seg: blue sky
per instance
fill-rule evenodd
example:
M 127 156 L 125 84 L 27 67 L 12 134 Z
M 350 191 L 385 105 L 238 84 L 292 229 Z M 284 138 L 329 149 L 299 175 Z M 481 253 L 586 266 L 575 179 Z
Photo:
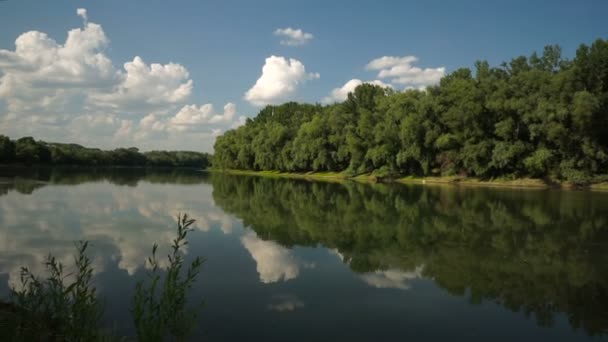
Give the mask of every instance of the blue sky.
M 572 56 L 579 44 L 608 37 L 608 1 L 244 1 L 45 1 L 7 0 L 0 3 L 0 132 L 14 138 L 26 135 L 53 141 L 71 141 L 99 147 L 138 146 L 145 150 L 157 148 L 211 150 L 215 136 L 242 122 L 242 117 L 253 117 L 264 104 L 287 101 L 326 102 L 338 101 L 351 89 L 362 81 L 388 85 L 398 90 L 432 84 L 443 74 L 461 67 L 471 67 L 476 59 L 484 59 L 495 65 L 516 56 L 542 50 L 546 44 L 561 44 L 565 56 Z M 298 29 L 313 38 L 295 41 L 299 46 L 280 44 L 290 37 L 275 34 L 276 29 Z M 30 31 L 39 31 L 47 36 L 29 35 L 22 40 L 24 48 L 19 54 L 14 46 L 17 38 Z M 81 31 L 66 48 L 67 32 L 74 29 Z M 133 70 L 129 71 L 122 65 L 131 61 Z M 86 14 L 77 15 L 77 8 L 86 9 Z M 159 64 L 157 72 L 151 71 L 154 63 Z

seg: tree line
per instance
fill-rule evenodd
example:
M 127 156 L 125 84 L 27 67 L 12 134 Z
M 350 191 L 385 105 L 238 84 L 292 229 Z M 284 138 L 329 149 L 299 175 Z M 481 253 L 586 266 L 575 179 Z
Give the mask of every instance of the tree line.
M 96 148 L 89 148 L 76 144 L 50 143 L 39 140 L 37 141 L 31 137 L 24 137 L 16 140 L 12 140 L 4 135 L 0 135 L 0 164 L 22 163 L 28 165 L 69 165 L 92 166 L 133 166 L 142 167 L 146 166 L 155 167 L 186 167 L 207 168 L 211 163 L 211 156 L 207 153 L 187 151 L 160 151 L 140 152 L 136 147 L 124 148 L 119 148 L 112 150 L 103 150 Z
M 608 167 L 608 41 L 599 38 L 591 46 L 581 45 L 573 59 L 562 58 L 560 46 L 546 46 L 542 54 L 517 57 L 494 68 L 484 61 L 476 61 L 474 72 L 467 68 L 461 68 L 442 78 L 439 84 L 422 90 L 413 89 L 400 92 L 370 84 L 359 85 L 344 102 L 330 105 L 289 103 L 266 107 L 244 125 L 217 138 L 214 148 L 214 167 L 228 169 L 297 171 L 343 171 L 352 175 L 372 172 L 379 176 L 439 176 L 458 175 L 484 178 L 507 177 L 546 177 L 580 183 L 605 180 Z

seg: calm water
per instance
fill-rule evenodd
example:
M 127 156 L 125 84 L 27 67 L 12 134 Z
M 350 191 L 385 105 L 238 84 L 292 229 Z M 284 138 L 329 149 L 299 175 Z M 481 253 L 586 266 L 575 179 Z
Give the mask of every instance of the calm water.
M 26 265 L 38 273 L 43 271 L 42 262 L 48 252 L 70 264 L 74 240 L 86 239 L 92 242 L 91 252 L 96 268 L 95 282 L 106 304 L 106 322 L 123 334 L 131 334 L 129 303 L 135 281 L 145 274 L 144 261 L 155 241 L 167 247 L 174 230 L 174 215 L 185 211 L 197 220 L 196 231 L 191 234 L 188 256 L 200 255 L 207 259 L 192 298 L 207 301 L 200 318 L 199 336 L 212 341 L 305 341 L 490 340 L 571 341 L 608 340 L 608 193 L 540 190 L 482 189 L 394 185 L 338 184 L 200 173 L 192 171 L 96 170 L 80 171 L 48 170 L 20 170 L 16 179 L 11 171 L 0 170 L 0 296 L 6 296 L 9 285 L 18 282 L 19 266 Z

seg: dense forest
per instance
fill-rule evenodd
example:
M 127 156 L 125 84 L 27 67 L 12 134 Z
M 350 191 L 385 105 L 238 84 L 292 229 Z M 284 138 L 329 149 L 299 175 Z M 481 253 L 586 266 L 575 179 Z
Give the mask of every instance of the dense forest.
M 37 141 L 31 137 L 24 137 L 14 141 L 0 134 L 0 164 L 22 163 L 28 165 L 69 165 L 92 166 L 115 166 L 186 167 L 207 168 L 211 162 L 210 154 L 205 153 L 186 151 L 160 151 L 140 152 L 136 147 L 126 148 L 120 148 L 107 151 L 96 148 L 89 148 L 74 144 L 50 143 L 42 141 Z
M 214 166 L 224 169 L 301 171 L 342 171 L 352 175 L 372 172 L 380 177 L 409 175 L 424 176 L 458 175 L 484 178 L 509 177 L 544 177 L 581 183 L 605 180 L 608 169 L 608 41 L 599 39 L 590 46 L 580 45 L 573 60 L 562 58 L 560 46 L 546 46 L 543 53 L 517 57 L 498 67 L 492 67 L 485 61 L 476 62 L 474 72 L 467 68 L 461 68 L 442 78 L 439 84 L 423 90 L 407 90 L 402 92 L 367 84 L 357 87 L 344 102 L 326 106 L 294 103 L 266 107 L 243 126 L 227 132 L 216 140 Z
M 581 329 L 592 336 L 608 334 L 608 277 L 608 254 L 604 251 L 608 236 L 604 197 L 600 193 L 530 191 L 526 192 L 444 187 L 394 186 L 382 184 L 337 183 L 236 176 L 214 173 L 209 176 L 213 187 L 214 202 L 226 212 L 238 217 L 262 239 L 275 241 L 284 246 L 323 246 L 336 251 L 353 271 L 364 273 L 395 269 L 406 271 L 422 268 L 422 274 L 453 295 L 467 296 L 472 304 L 497 303 L 511 310 L 534 317 L 540 325 L 551 326 L 560 313 L 565 313 L 572 327 Z

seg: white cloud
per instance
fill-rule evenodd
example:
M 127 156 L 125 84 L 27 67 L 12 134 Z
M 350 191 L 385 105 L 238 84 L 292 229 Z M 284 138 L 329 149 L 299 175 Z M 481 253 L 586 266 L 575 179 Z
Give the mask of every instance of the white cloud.
M 322 103 L 326 103 L 326 104 L 343 101 L 347 99 L 348 94 L 354 91 L 356 87 L 364 83 L 376 85 L 383 87 L 388 87 L 392 88 L 392 86 L 379 80 L 367 81 L 362 81 L 358 79 L 351 79 L 345 83 L 342 87 L 335 88 L 331 91 L 330 95 L 322 99 Z
M 378 288 L 389 288 L 405 290 L 409 288 L 409 281 L 421 278 L 422 276 L 423 266 L 418 266 L 412 271 L 407 272 L 396 269 L 392 269 L 384 271 L 377 271 L 372 273 L 368 273 L 361 276 L 362 280 L 369 285 Z
M 161 119 L 156 115 L 154 113 L 150 113 L 141 119 L 138 126 L 135 131 L 133 135 L 133 139 L 138 142 L 149 140 L 158 140 L 165 139 L 169 136 L 168 131 L 168 127 L 167 120 Z
M 373 60 L 365 66 L 367 70 L 380 70 L 390 68 L 398 65 L 409 64 L 419 61 L 415 56 L 393 57 L 395 56 L 384 56 Z
M 214 110 L 214 105 L 209 103 L 198 106 L 194 104 L 183 106 L 174 116 L 167 118 L 150 113 L 141 119 L 139 123 L 139 130 L 137 133 L 139 137 L 147 137 L 150 132 L 174 132 L 199 131 L 204 130 L 215 135 L 219 134 L 224 128 L 235 126 L 246 120 L 244 116 L 237 117 L 237 109 L 235 104 L 230 102 L 223 106 L 223 112 L 219 113 Z
M 101 52 L 108 45 L 108 40 L 101 26 L 93 23 L 88 23 L 82 28 L 70 30 L 64 44 L 59 44 L 42 32 L 36 31 L 30 31 L 21 35 L 15 40 L 15 51 L 0 50 L 0 99 L 5 100 L 9 111 L 18 113 L 31 111 L 40 108 L 58 110 L 70 102 L 72 97 L 92 89 L 106 89 L 120 81 L 120 75 L 114 68 L 110 59 Z
M 189 74 L 186 68 L 182 65 L 171 63 L 163 65 L 155 63 L 148 65 L 137 55 L 132 61 L 124 64 L 125 73 L 121 74 L 123 80 L 109 92 L 104 93 L 100 92 L 92 95 L 91 100 L 97 105 L 103 107 L 120 108 L 121 110 L 130 109 L 141 110 L 145 108 L 152 108 L 156 109 L 181 102 L 187 99 L 192 92 L 193 82 L 188 78 Z
M 77 15 L 81 17 L 82 17 L 85 22 L 88 20 L 87 11 L 85 8 L 78 8 L 77 11 Z
M 185 125 L 191 125 L 223 123 L 231 123 L 236 115 L 236 105 L 232 103 L 227 103 L 224 107 L 223 113 L 215 113 L 214 109 L 212 104 L 205 104 L 199 107 L 195 105 L 189 105 L 185 106 L 177 113 L 175 117 L 171 119 L 171 123 L 178 126 Z
M 96 113 L 92 114 L 85 114 L 75 117 L 67 123 L 65 129 L 68 131 L 73 132 L 69 138 L 87 145 L 94 145 L 98 142 L 94 139 L 99 136 L 107 136 L 112 137 L 121 125 L 121 120 L 116 116 L 112 114 Z M 38 137 L 35 133 L 34 136 Z
M 303 45 L 307 43 L 315 37 L 310 33 L 305 32 L 300 29 L 294 29 L 290 27 L 285 28 L 280 28 L 273 31 L 275 36 L 283 37 L 279 44 L 290 46 L 298 46 Z
M 245 122 L 245 117 L 237 117 L 235 105 L 230 103 L 219 113 L 206 111 L 209 105 L 197 106 L 185 104 L 193 92 L 193 83 L 185 66 L 174 63 L 146 63 L 143 58 L 136 56 L 118 69 L 105 53 L 110 43 L 101 25 L 88 22 L 88 12 L 83 8 L 78 8 L 75 13 L 84 20 L 83 27 L 68 30 L 65 42 L 58 42 L 43 32 L 31 31 L 21 34 L 15 41 L 15 50 L 0 49 L 0 131 L 13 137 L 29 135 L 48 141 L 72 142 L 104 148 L 113 148 L 119 145 L 137 145 L 144 149 L 180 149 L 211 150 L 215 137 L 224 130 Z
M 289 250 L 273 241 L 266 241 L 259 238 L 255 233 L 249 232 L 241 237 L 241 241 L 243 245 L 249 252 L 257 264 L 257 271 L 260 277 L 260 281 L 264 283 L 271 283 L 285 280 L 295 279 L 299 273 L 299 265 L 291 254 Z
M 149 149 L 147 144 L 151 141 L 162 142 L 161 149 L 176 149 L 173 144 L 181 145 L 180 149 L 203 150 L 210 150 L 217 136 L 221 135 L 227 128 L 235 128 L 246 122 L 246 117 L 237 115 L 237 106 L 230 102 L 224 105 L 222 112 L 216 112 L 212 104 L 204 104 L 199 106 L 194 104 L 184 106 L 174 115 L 161 115 L 150 113 L 139 120 L 137 126 L 128 120 L 115 128 L 114 140 L 123 144 L 134 141 L 139 148 Z M 193 147 L 184 147 L 184 142 L 191 142 Z M 132 137 L 128 141 L 127 137 Z M 157 149 L 159 147 L 151 147 Z
M 243 116 L 239 116 L 239 118 L 232 124 L 230 128 L 233 129 L 235 129 L 243 125 L 245 125 L 247 118 L 248 117 Z
M 373 70 L 378 71 L 378 77 L 384 79 L 390 79 L 390 82 L 403 85 L 407 87 L 421 88 L 438 83 L 445 74 L 445 67 L 431 68 L 421 68 L 413 66 L 413 63 L 417 62 L 418 58 L 414 56 L 405 56 L 401 57 L 389 56 L 384 56 L 370 61 L 366 66 L 366 70 Z
M 299 85 L 308 80 L 317 79 L 321 76 L 317 73 L 307 73 L 304 64 L 298 60 L 273 55 L 267 58 L 262 69 L 262 74 L 253 87 L 246 92 L 245 99 L 254 105 L 259 106 L 270 104 L 275 104 L 285 100 L 295 93 Z
M 129 120 L 122 120 L 120 126 L 116 132 L 114 136 L 117 139 L 124 139 L 129 137 L 132 133 L 133 125 L 133 121 Z

